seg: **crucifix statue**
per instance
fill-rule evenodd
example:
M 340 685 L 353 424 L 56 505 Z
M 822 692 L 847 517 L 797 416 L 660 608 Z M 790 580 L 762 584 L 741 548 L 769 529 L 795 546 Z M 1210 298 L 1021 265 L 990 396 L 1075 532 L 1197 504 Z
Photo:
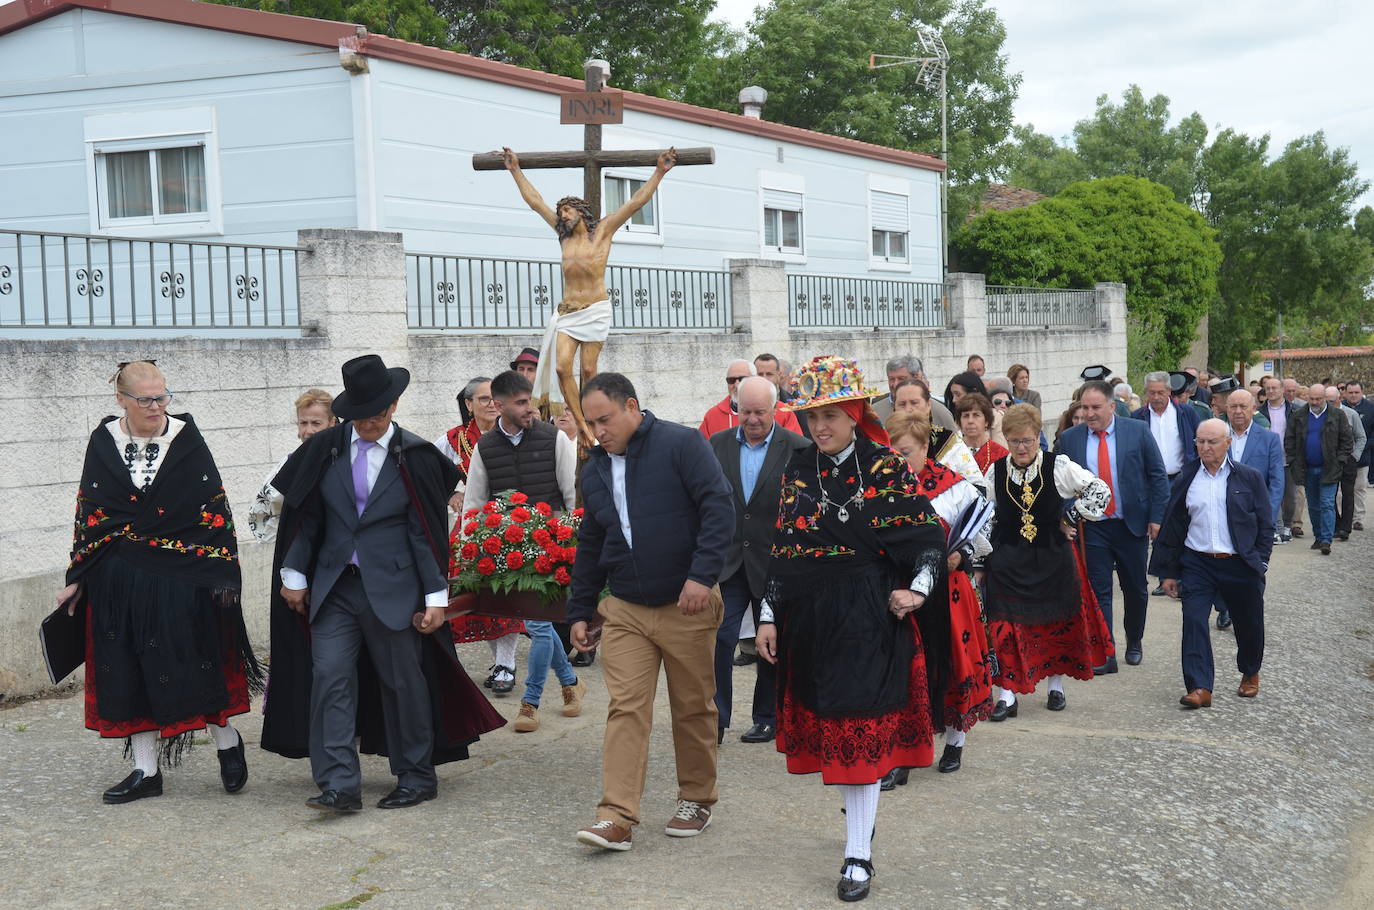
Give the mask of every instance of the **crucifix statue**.
M 597 444 L 581 412 L 579 376 L 584 383 L 597 374 L 597 362 L 609 332 L 613 311 L 604 279 L 614 233 L 649 202 L 666 172 L 676 165 L 713 164 L 714 148 L 627 151 L 601 150 L 601 123 L 621 121 L 624 106 L 619 93 L 601 92 L 610 68 L 604 61 L 592 60 L 586 66 L 586 91 L 563 96 L 563 122 L 584 123 L 584 150 L 567 152 L 534 152 L 519 156 L 510 149 L 473 156 L 473 170 L 509 169 L 524 200 L 557 234 L 562 251 L 563 298 L 544 333 L 532 400 L 558 414 L 566 407 L 577 423 L 580 442 L 589 447 Z M 608 166 L 636 167 L 655 166 L 654 174 L 616 211 L 601 218 L 601 169 Z M 579 167 L 584 170 L 584 199 L 568 195 L 551 208 L 523 174 L 522 168 L 558 168 Z M 574 360 L 580 357 L 580 371 L 574 372 Z

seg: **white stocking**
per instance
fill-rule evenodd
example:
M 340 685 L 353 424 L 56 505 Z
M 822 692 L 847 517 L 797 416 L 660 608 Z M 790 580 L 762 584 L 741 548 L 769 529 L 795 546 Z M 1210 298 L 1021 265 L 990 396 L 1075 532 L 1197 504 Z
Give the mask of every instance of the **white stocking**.
M 500 637 L 491 642 L 496 664 L 515 670 L 515 655 L 517 642 L 519 637 L 519 633 L 512 633 Z
M 1003 688 L 1004 689 L 1000 689 L 1000 700 L 1009 707 L 1017 702 L 1015 694 L 1012 690 Z
M 947 726 L 945 729 L 945 739 L 946 745 L 954 747 L 962 747 L 966 739 L 966 732 Z
M 156 776 L 158 772 L 158 735 L 156 731 L 146 731 L 130 735 L 131 750 L 135 769 L 143 772 L 146 777 Z
M 847 829 L 847 842 L 845 856 L 868 861 L 871 857 L 871 844 L 874 831 L 880 788 L 879 782 L 866 785 L 837 785 L 844 799 Z M 860 867 L 850 866 L 846 874 L 855 881 L 867 880 L 868 873 Z
M 1063 674 L 1055 674 L 1048 677 L 1048 687 L 1049 691 L 1063 693 Z
M 213 738 L 217 749 L 221 751 L 237 747 L 239 740 L 239 736 L 232 724 L 226 723 L 223 727 L 207 722 L 207 727 Z

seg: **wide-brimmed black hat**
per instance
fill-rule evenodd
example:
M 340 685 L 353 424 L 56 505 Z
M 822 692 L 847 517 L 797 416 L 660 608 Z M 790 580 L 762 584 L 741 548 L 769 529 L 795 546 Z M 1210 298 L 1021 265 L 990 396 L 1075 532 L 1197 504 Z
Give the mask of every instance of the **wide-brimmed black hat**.
M 1224 375 L 1210 382 L 1208 388 L 1211 393 L 1227 394 L 1240 388 L 1239 382 L 1235 376 L 1231 375 Z
M 525 347 L 516 358 L 509 363 L 509 368 L 513 370 L 517 369 L 517 365 L 521 363 L 530 363 L 538 366 L 540 351 L 530 347 Z
M 1171 394 L 1176 395 L 1195 390 L 1197 383 L 1196 378 L 1187 372 L 1179 371 L 1169 371 L 1169 383 Z
M 1111 371 L 1109 367 L 1100 364 L 1086 367 L 1080 372 L 1080 378 L 1085 381 L 1091 381 L 1096 380 L 1105 381 L 1109 379 L 1111 375 Z
M 334 414 L 342 420 L 355 420 L 374 416 L 387 409 L 388 405 L 402 394 L 410 381 L 409 371 L 404 368 L 387 368 L 379 355 L 364 355 L 347 361 L 342 368 L 344 390 L 333 399 L 332 408 Z

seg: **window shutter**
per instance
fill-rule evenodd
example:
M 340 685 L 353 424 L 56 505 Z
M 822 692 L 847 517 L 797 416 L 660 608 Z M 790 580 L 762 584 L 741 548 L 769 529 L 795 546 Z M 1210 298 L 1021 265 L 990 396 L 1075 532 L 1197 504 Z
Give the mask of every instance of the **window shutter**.
M 799 212 L 803 210 L 803 198 L 802 194 L 766 188 L 762 190 L 765 208 Z
M 908 196 L 872 190 L 870 194 L 870 199 L 873 229 L 905 233 L 909 231 Z

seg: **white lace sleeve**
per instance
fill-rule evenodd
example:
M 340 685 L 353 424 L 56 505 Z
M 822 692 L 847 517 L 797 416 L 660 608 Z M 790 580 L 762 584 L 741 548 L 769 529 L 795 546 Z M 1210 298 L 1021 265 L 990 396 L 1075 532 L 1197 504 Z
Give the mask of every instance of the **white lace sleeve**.
M 255 539 L 264 543 L 273 541 L 276 537 L 278 520 L 281 512 L 283 501 L 283 495 L 273 487 L 270 482 L 285 464 L 287 458 L 283 458 L 257 493 L 255 499 L 248 512 L 248 527 Z
M 1074 510 L 1078 516 L 1090 521 L 1096 521 L 1103 518 L 1111 501 L 1111 493 L 1105 482 L 1066 457 L 1057 457 L 1054 466 L 1054 479 L 1057 491 L 1065 500 L 1076 499 Z
M 775 619 L 771 605 L 765 597 L 760 603 L 760 614 L 759 623 L 774 623 Z

